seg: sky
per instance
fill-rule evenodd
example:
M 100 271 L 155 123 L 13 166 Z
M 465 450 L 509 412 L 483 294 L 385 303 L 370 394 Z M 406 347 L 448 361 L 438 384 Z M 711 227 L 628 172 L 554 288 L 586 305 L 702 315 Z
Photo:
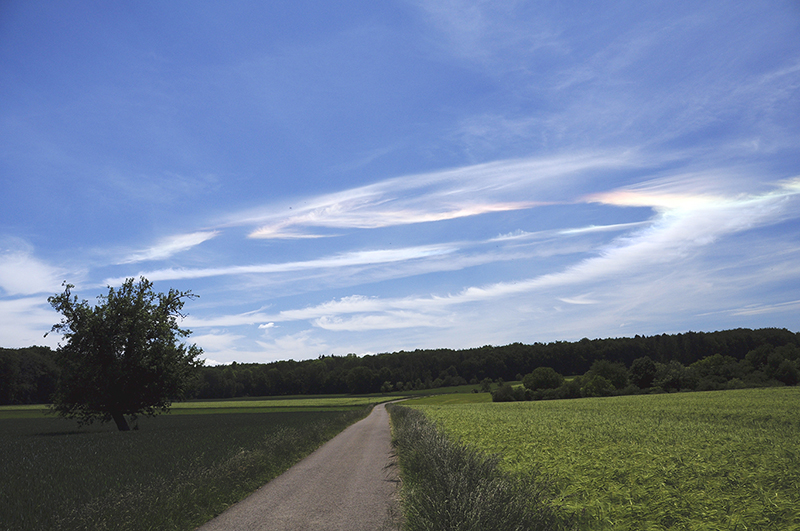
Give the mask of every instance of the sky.
M 79 297 L 91 301 L 128 278 L 147 277 L 158 291 L 189 290 L 200 297 L 187 301 L 182 322 L 209 364 L 313 359 L 323 355 L 368 354 L 430 348 L 451 348 L 768 327 L 800 331 L 800 4 L 793 0 L 640 2 L 415 0 L 252 2 L 60 2 L 0 1 L 0 347 L 57 346 L 61 337 L 46 333 L 61 318 L 46 301 L 68 282 Z

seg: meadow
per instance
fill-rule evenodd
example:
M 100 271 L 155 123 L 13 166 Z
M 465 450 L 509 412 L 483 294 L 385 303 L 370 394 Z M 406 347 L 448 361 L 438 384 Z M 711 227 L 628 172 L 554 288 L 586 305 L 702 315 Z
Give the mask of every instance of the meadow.
M 170 414 L 138 420 L 139 429 L 121 434 L 112 424 L 78 427 L 75 422 L 44 415 L 42 406 L 0 406 L 0 530 L 70 529 L 187 530 L 196 527 L 278 475 L 352 423 L 368 414 L 371 405 L 383 399 L 374 397 L 327 397 L 317 398 L 191 402 L 176 404 Z
M 775 388 L 514 403 L 468 403 L 468 396 L 461 397 L 461 403 L 452 403 L 453 397 L 430 397 L 410 401 L 403 404 L 422 411 L 451 438 L 485 454 L 498 456 L 501 470 L 523 477 L 532 473 L 551 479 L 555 505 L 581 520 L 581 529 L 624 530 L 800 530 L 800 387 Z

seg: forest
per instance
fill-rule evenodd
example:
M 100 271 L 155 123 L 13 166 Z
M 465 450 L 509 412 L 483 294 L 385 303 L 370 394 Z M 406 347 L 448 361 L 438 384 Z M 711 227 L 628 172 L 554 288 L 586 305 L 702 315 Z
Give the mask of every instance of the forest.
M 363 394 L 438 388 L 458 385 L 518 380 L 528 381 L 525 389 L 500 386 L 495 393 L 495 400 L 517 400 L 622 394 L 644 389 L 654 392 L 797 384 L 800 365 L 800 335 L 785 329 L 764 328 L 632 337 L 528 344 L 516 343 L 459 350 L 447 349 L 425 349 L 361 356 L 353 354 L 324 356 L 311 360 L 205 366 L 198 369 L 192 397 L 200 399 L 308 394 Z M 58 384 L 59 372 L 53 352 L 49 347 L 34 346 L 20 349 L 0 349 L 0 404 L 23 404 L 46 403 Z M 542 385 L 533 382 L 533 372 L 548 367 L 551 381 Z M 565 380 L 552 379 L 553 374 L 578 377 Z

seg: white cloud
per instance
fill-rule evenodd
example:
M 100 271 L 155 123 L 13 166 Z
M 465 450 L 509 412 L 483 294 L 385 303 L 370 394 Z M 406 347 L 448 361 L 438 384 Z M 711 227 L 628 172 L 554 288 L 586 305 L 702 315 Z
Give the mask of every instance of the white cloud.
M 38 297 L 29 297 L 10 300 L 0 300 L 0 338 L 2 338 L 2 346 L 8 348 L 20 348 L 35 345 L 42 345 L 56 347 L 60 337 L 56 334 L 49 334 L 45 339 L 44 335 L 59 321 L 59 315 L 53 311 L 45 301 Z
M 323 316 L 314 320 L 314 325 L 325 330 L 336 331 L 354 331 L 383 330 L 403 328 L 434 327 L 443 327 L 452 325 L 452 322 L 444 318 L 418 312 L 398 311 L 387 311 L 379 314 L 366 314 L 345 318 L 338 316 Z
M 269 341 L 257 341 L 257 343 L 263 350 L 257 354 L 259 361 L 268 361 L 291 358 L 298 359 L 309 359 L 331 354 L 331 349 L 325 341 L 317 337 L 308 329 L 299 333 L 281 336 Z
M 176 235 L 163 239 L 153 246 L 149 248 L 131 253 L 118 263 L 124 264 L 155 260 L 162 260 L 170 257 L 176 254 L 190 249 L 217 236 L 219 231 L 201 231 L 188 234 Z
M 624 284 L 626 278 L 667 271 L 700 249 L 713 243 L 722 237 L 798 215 L 795 207 L 797 190 L 793 181 L 776 190 L 759 195 L 724 197 L 700 195 L 677 195 L 671 190 L 656 190 L 657 186 L 637 191 L 623 190 L 594 196 L 590 199 L 608 204 L 650 206 L 661 212 L 648 226 L 616 239 L 602 250 L 598 256 L 586 259 L 561 271 L 513 282 L 503 282 L 467 288 L 454 295 L 384 299 L 374 297 L 352 296 L 297 310 L 286 310 L 268 317 L 273 321 L 312 320 L 316 326 L 330 330 L 360 331 L 421 326 L 446 326 L 452 322 L 441 313 L 450 308 L 471 303 L 501 300 L 535 291 L 600 282 L 614 279 Z M 586 296 L 568 296 L 557 299 L 573 305 L 598 304 L 599 299 Z
M 62 274 L 55 268 L 32 256 L 29 252 L 18 250 L 11 250 L 0 253 L 0 287 L 6 295 L 29 295 L 38 293 L 57 292 L 60 284 L 59 276 Z
M 566 303 L 576 305 L 585 305 L 598 304 L 600 301 L 589 298 L 589 295 L 582 295 L 575 297 L 562 297 L 557 300 L 559 300 Z
M 526 209 L 563 200 L 564 189 L 570 180 L 587 179 L 596 172 L 643 166 L 630 151 L 610 154 L 574 153 L 565 156 L 501 161 L 436 172 L 392 178 L 370 185 L 305 199 L 291 209 L 283 204 L 237 214 L 220 223 L 224 225 L 257 225 L 250 237 L 284 239 L 325 236 L 305 229 L 368 229 L 449 220 L 491 213 Z
M 199 335 L 195 334 L 190 336 L 190 341 L 196 344 L 206 352 L 211 353 L 231 349 L 235 343 L 245 336 L 225 332 L 218 330 L 213 330 L 209 333 Z
M 152 281 L 201 278 L 218 276 L 281 273 L 318 269 L 337 268 L 392 263 L 444 255 L 453 252 L 456 248 L 446 245 L 432 245 L 395 249 L 384 249 L 348 252 L 315 260 L 242 266 L 229 266 L 213 268 L 189 269 L 165 269 L 143 272 L 139 274 Z M 113 285 L 121 282 L 125 278 L 112 278 L 105 281 Z
M 792 300 L 794 301 L 789 301 L 772 304 L 765 304 L 755 303 L 742 308 L 738 308 L 730 312 L 732 315 L 741 316 L 759 315 L 764 314 L 790 312 L 797 312 L 800 308 L 800 300 Z

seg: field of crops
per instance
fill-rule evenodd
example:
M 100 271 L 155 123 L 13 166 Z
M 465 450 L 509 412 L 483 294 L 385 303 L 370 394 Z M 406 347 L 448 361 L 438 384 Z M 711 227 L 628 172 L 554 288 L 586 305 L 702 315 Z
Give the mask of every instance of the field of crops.
M 799 530 L 800 522 L 800 387 L 517 403 L 446 404 L 437 398 L 416 400 L 404 403 L 423 411 L 449 434 L 486 452 L 501 455 L 504 469 L 521 474 L 536 468 L 554 477 L 558 498 L 568 511 L 583 515 L 595 529 L 634 530 L 690 529 L 695 530 Z
M 78 428 L 75 422 L 42 415 L 42 406 L 0 407 L 0 530 L 76 529 L 192 529 L 283 471 L 369 411 L 364 400 L 342 397 L 336 398 L 279 401 L 193 402 L 174 409 L 172 414 L 139 420 L 139 430 L 121 433 L 111 424 Z

